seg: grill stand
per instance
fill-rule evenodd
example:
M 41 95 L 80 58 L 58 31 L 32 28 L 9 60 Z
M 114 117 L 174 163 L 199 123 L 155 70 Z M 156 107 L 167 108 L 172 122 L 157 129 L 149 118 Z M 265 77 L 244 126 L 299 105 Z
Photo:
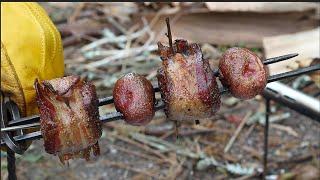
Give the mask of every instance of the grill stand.
M 16 172 L 15 153 L 16 152 L 14 152 L 9 148 L 7 148 L 7 166 L 8 176 L 8 180 L 17 180 Z
M 15 132 L 1 132 L 1 137 L 11 145 L 4 148 L 6 148 L 7 156 L 7 162 L 8 180 L 17 180 L 16 171 L 16 161 L 15 154 L 16 152 L 21 154 L 28 148 L 23 144 L 25 143 L 16 143 L 13 138 L 15 134 Z M 1 123 L 1 127 L 7 127 L 8 123 L 9 122 L 16 119 L 20 119 L 20 115 L 19 111 L 18 106 L 9 99 L 9 98 L 5 97 L 3 101 L 2 103 L 1 101 L 1 119 L 2 119 Z M 16 134 L 22 134 L 22 131 L 21 131 Z
M 266 109 L 265 118 L 264 135 L 264 146 L 263 169 L 263 179 L 267 179 L 266 178 L 268 171 L 268 166 L 267 168 L 268 162 L 268 142 L 269 122 L 270 106 L 270 99 L 268 98 L 266 98 L 266 103 L 265 101 Z

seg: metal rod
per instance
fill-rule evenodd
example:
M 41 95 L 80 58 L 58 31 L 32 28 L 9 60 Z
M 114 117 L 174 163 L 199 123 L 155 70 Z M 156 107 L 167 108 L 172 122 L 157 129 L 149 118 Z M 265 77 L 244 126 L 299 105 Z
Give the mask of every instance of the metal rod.
M 22 118 L 15 120 L 10 121 L 8 124 L 10 126 L 14 126 L 27 124 L 39 122 L 40 120 L 40 119 L 39 115 L 32 115 L 34 116 L 30 116 Z M 107 105 L 108 104 L 112 104 L 114 101 L 112 96 L 108 96 L 110 97 L 107 97 L 99 99 L 99 106 Z M 155 92 L 159 92 L 159 89 L 156 84 L 154 90 Z
M 33 124 L 28 124 L 16 126 L 9 127 L 3 128 L 1 128 L 1 132 L 13 131 L 27 128 L 38 127 L 40 126 L 40 123 L 31 123 Z
M 286 98 L 286 96 L 279 95 L 279 94 L 272 91 L 267 88 L 263 91 L 262 95 L 267 99 L 270 99 L 275 101 L 286 106 L 287 107 L 292 109 L 314 120 L 320 123 L 320 113 L 311 108 L 299 103 L 296 101 L 292 101 L 292 99 Z
M 38 115 L 34 115 L 32 116 L 25 117 L 15 120 L 9 121 L 8 124 L 10 126 L 17 125 L 28 124 L 32 123 L 39 122 L 40 118 L 40 116 Z
M 302 68 L 292 71 L 287 72 L 274 75 L 270 76 L 269 75 L 268 82 L 268 83 L 280 80 L 286 78 L 297 76 L 303 74 L 316 71 L 319 70 L 320 70 L 320 64 L 311 66 L 303 68 Z
M 279 80 L 281 79 L 295 76 L 311 72 L 318 70 L 320 70 L 320 65 L 312 65 L 314 66 L 307 67 L 292 71 L 279 74 L 271 76 L 268 79 L 268 83 Z M 39 115 L 33 115 L 35 116 L 27 117 L 23 118 L 9 122 L 9 126 L 17 126 L 17 125 L 33 123 L 39 122 L 40 118 Z M 110 96 L 100 99 L 99 100 L 99 106 L 100 106 L 113 103 L 113 98 L 114 97 Z M 223 88 L 220 91 L 221 94 L 228 92 L 228 89 Z M 156 92 L 160 91 L 159 90 L 158 86 L 155 85 L 154 91 Z M 12 127 L 13 129 L 15 128 L 13 127 Z
M 107 105 L 108 104 L 112 104 L 114 101 L 112 96 L 108 96 L 110 97 L 107 97 L 99 99 L 99 106 Z
M 268 162 L 268 139 L 269 125 L 269 121 L 270 105 L 270 99 L 267 98 L 266 101 L 266 111 L 265 118 L 264 135 L 264 150 L 263 167 L 264 167 L 263 170 L 263 179 L 266 179 L 267 174 L 268 170 L 268 166 L 267 168 Z
M 15 152 L 13 151 L 9 148 L 7 148 L 7 164 L 8 162 L 7 166 L 8 176 L 8 180 L 17 180 L 16 171 L 16 165 L 15 160 L 16 162 L 15 156 Z
M 172 53 L 175 53 L 173 46 L 172 39 L 172 37 L 170 25 L 169 18 L 166 18 L 167 29 L 168 33 L 166 34 L 169 40 L 169 43 Z
M 263 63 L 265 65 L 271 64 L 282 61 L 290 59 L 294 57 L 298 56 L 298 53 L 293 53 L 295 54 L 291 54 L 280 56 L 267 59 L 264 60 Z M 214 76 L 219 77 L 220 75 L 219 69 L 215 69 L 213 70 Z
M 17 142 L 28 140 L 33 140 L 42 138 L 41 131 L 38 131 L 30 133 L 23 135 L 15 136 L 14 139 Z M 123 119 L 123 115 L 119 112 L 112 112 L 114 113 L 109 113 L 105 115 L 100 116 L 100 120 L 103 124 L 104 123 L 110 122 L 118 120 Z M 156 111 L 160 110 L 164 108 L 164 103 L 161 101 L 159 101 L 157 105 L 155 107 L 155 111 Z M 1 146 L 4 146 L 5 144 L 5 142 L 1 140 Z
M 101 116 L 100 119 L 103 123 L 108 122 L 110 122 L 122 119 L 123 117 L 123 115 L 119 112 L 114 112 L 112 113 L 111 113 Z
M 315 93 L 311 96 L 316 97 L 320 96 L 320 92 L 316 92 L 318 93 Z
M 32 116 L 21 118 L 17 120 L 10 121 L 8 125 L 11 126 L 15 125 L 28 124 L 32 123 L 39 122 L 40 118 L 39 115 L 34 115 Z M 268 64 L 280 61 L 281 60 L 286 60 L 296 56 L 297 55 L 299 55 L 296 53 L 294 54 L 290 54 L 276 57 L 267 59 L 264 62 L 264 64 Z M 107 97 L 99 99 L 99 106 L 101 106 L 113 103 L 114 101 L 112 96 L 108 96 L 110 97 Z M 268 82 L 272 82 L 277 80 L 275 79 L 279 79 L 286 78 L 289 74 L 282 74 L 282 76 L 280 76 L 281 74 L 278 75 L 270 76 L 268 80 Z M 156 83 L 153 83 L 154 89 L 155 92 L 159 92 L 159 88 Z M 214 72 L 215 76 L 217 76 L 219 75 L 219 71 L 217 68 Z M 227 91 L 225 88 L 222 93 L 228 92 Z
M 267 59 L 263 61 L 263 64 L 266 65 L 270 64 L 275 63 L 289 59 L 290 59 L 299 55 L 298 53 L 294 53 L 292 54 L 291 54 L 280 56 Z
M 34 132 L 22 135 L 15 136 L 14 139 L 17 142 L 19 142 L 27 140 L 34 140 L 42 138 L 42 136 L 41 131 L 38 131 Z M 2 139 L 1 141 L 1 146 L 5 146 L 6 145 L 4 141 Z
M 104 115 L 100 116 L 100 121 L 104 122 L 102 123 L 109 122 L 110 122 L 118 120 L 123 119 L 123 115 L 119 112 L 114 112 Z M 40 127 L 40 123 L 38 122 L 36 123 L 21 125 L 14 126 L 3 128 L 1 128 L 1 132 L 14 131 L 27 128 L 33 128 Z M 157 105 L 156 107 L 155 105 L 155 110 L 157 111 L 164 108 L 164 104 L 161 100 Z
M 107 105 L 108 104 L 112 104 L 114 101 L 113 96 L 108 96 L 110 97 L 107 97 L 99 99 L 99 106 Z M 154 91 L 155 92 L 159 92 L 159 88 L 157 84 L 155 83 L 153 83 Z M 9 125 L 11 125 L 10 122 Z M 15 123 L 14 123 L 12 124 L 17 124 Z

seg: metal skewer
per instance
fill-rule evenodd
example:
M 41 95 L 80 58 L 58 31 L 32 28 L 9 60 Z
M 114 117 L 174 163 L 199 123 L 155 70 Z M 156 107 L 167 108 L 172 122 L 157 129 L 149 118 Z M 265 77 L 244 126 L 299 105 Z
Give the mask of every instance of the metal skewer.
M 26 117 L 11 121 L 7 124 L 10 126 L 27 124 L 39 122 L 39 115 L 35 115 L 27 117 Z M 264 62 L 265 65 L 268 64 L 276 63 L 277 62 L 289 59 L 298 55 L 297 53 L 293 54 L 290 54 L 276 57 L 267 59 Z M 107 97 L 99 99 L 99 106 L 107 105 L 108 104 L 112 104 L 114 101 L 112 96 L 108 96 L 110 97 Z M 279 79 L 279 77 L 284 76 L 280 74 L 278 75 L 273 77 L 273 76 L 270 77 L 271 81 L 269 82 L 275 81 L 275 79 Z M 159 92 L 159 88 L 157 86 L 153 86 L 155 87 L 154 90 L 155 92 Z M 214 73 L 215 75 L 219 73 L 217 69 Z M 223 93 L 228 91 L 225 88 L 222 92 Z
M 298 53 L 292 53 L 294 54 L 290 54 L 276 57 L 267 59 L 263 61 L 263 64 L 266 65 L 282 61 L 290 59 L 294 57 L 298 56 Z
M 9 127 L 3 128 L 2 127 L 1 132 L 3 132 L 14 131 L 23 129 L 39 127 L 39 123 L 40 119 L 39 115 L 35 115 L 29 117 L 21 118 L 11 121 L 8 124 Z M 269 77 L 268 79 L 268 83 L 271 82 L 276 81 L 281 79 L 295 76 L 315 71 L 320 70 L 320 65 L 314 65 L 309 67 L 303 68 L 296 70 L 275 75 Z M 115 112 L 113 113 L 107 114 L 100 117 L 101 122 L 109 122 L 121 119 L 123 118 L 122 114 L 119 112 Z M 20 141 L 28 140 L 37 139 L 41 138 L 41 131 L 36 131 L 38 132 L 18 136 L 14 137 L 15 140 Z M 288 54 L 290 55 L 286 55 L 273 58 L 267 59 L 264 64 L 269 64 L 279 62 L 279 61 L 288 59 L 296 56 L 298 54 Z M 102 106 L 108 104 L 112 104 L 113 102 L 113 97 L 112 96 L 99 99 L 99 106 Z M 161 110 L 159 109 L 165 108 L 164 107 L 163 103 L 159 103 L 161 104 L 156 106 L 156 110 Z M 223 89 L 220 90 L 221 95 L 229 90 L 223 88 Z M 159 88 L 156 86 L 154 89 L 155 92 L 159 92 Z M 5 145 L 5 144 L 2 139 L 1 142 L 1 146 Z
M 10 121 L 8 124 L 9 126 L 16 125 L 20 125 L 34 123 L 39 122 L 40 116 L 38 115 L 34 115 L 32 116 L 24 117 L 19 119 Z
M 40 124 L 38 123 L 40 119 L 39 115 L 33 115 L 35 116 L 27 117 L 23 118 L 9 122 L 9 126 L 11 126 L 12 127 L 3 128 L 2 127 L 1 132 L 12 131 L 29 128 L 34 127 L 39 127 Z M 268 83 L 276 81 L 285 78 L 296 76 L 302 74 L 320 70 L 320 65 L 315 65 L 309 67 L 303 68 L 296 70 L 275 75 L 269 77 L 268 79 Z M 101 116 L 103 122 L 108 120 L 109 119 L 118 120 L 122 118 L 122 117 L 121 113 L 115 112 L 116 113 L 111 113 L 102 117 Z M 114 97 L 111 96 L 100 99 L 99 100 L 99 106 L 100 106 L 113 103 L 113 98 Z M 221 89 L 220 92 L 222 94 L 227 92 L 229 90 L 225 89 Z M 157 92 L 159 91 L 159 87 L 155 87 L 154 89 L 156 93 Z
M 318 65 L 309 66 L 309 67 L 302 68 L 292 71 L 287 72 L 274 75 L 269 77 L 268 79 L 268 83 L 280 80 L 280 79 L 292 77 L 307 73 L 312 72 L 319 70 L 320 70 L 320 64 L 316 64 Z
M 32 116 L 26 117 L 11 121 L 7 124 L 10 126 L 26 124 L 34 123 L 39 122 L 39 115 L 34 115 Z M 270 64 L 285 60 L 289 59 L 298 55 L 297 53 L 293 54 L 290 54 L 276 57 L 267 59 L 264 62 L 264 64 Z M 112 104 L 114 101 L 112 96 L 108 96 L 110 97 L 107 97 L 99 99 L 99 106 L 107 105 L 108 104 Z M 278 80 L 282 78 L 286 78 L 286 77 L 291 74 L 277 74 L 279 75 L 270 76 L 268 82 L 272 82 Z M 301 69 L 299 69 L 297 75 L 305 73 L 305 71 L 308 72 L 308 71 Z M 155 87 L 154 90 L 155 92 L 159 92 L 159 88 L 155 85 L 153 86 Z M 221 92 L 223 95 L 223 93 L 227 92 L 227 89 L 223 89 Z M 215 70 L 214 74 L 216 75 L 220 72 L 217 70 Z M 316 70 L 318 69 L 316 68 L 315 68 Z M 292 73 L 290 72 L 289 72 L 287 73 Z
M 15 136 L 14 139 L 17 142 L 19 142 L 27 140 L 33 140 L 42 138 L 41 131 L 37 131 L 35 132 L 30 133 L 23 135 Z M 103 124 L 104 123 L 110 122 L 118 120 L 123 119 L 123 115 L 119 112 L 115 112 L 100 116 L 100 120 Z M 23 129 L 23 126 L 26 127 L 30 126 L 32 125 L 19 125 L 21 126 L 17 126 L 5 128 L 1 129 L 1 132 L 16 130 Z M 156 112 L 157 111 L 160 110 L 164 108 L 164 103 L 161 101 L 159 101 L 155 107 Z M 6 145 L 4 141 L 2 139 L 1 141 L 1 146 L 2 146 Z M 34 123 L 32 127 L 34 127 L 38 124 L 37 126 L 41 125 L 39 123 Z
M 299 55 L 298 53 L 292 53 L 294 54 L 289 54 L 275 57 L 266 59 L 263 61 L 264 66 L 265 65 L 267 65 L 275 63 L 286 60 L 290 59 Z M 219 69 L 215 69 L 214 72 L 214 74 L 217 78 L 219 75 Z
M 2 127 L 1 132 L 3 132 L 13 131 L 29 128 L 35 128 L 40 126 L 40 124 L 38 121 L 37 123 L 27 124 L 15 126 L 3 128 Z

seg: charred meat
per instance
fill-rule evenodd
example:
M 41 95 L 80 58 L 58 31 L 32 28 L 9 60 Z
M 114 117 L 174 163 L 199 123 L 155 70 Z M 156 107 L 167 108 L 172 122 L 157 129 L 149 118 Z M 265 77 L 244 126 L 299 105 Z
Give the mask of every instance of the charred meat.
M 208 60 L 203 59 L 201 48 L 198 44 L 194 43 L 188 44 L 188 42 L 184 40 L 176 40 L 171 47 L 164 46 L 159 41 L 158 46 L 159 53 L 162 60 L 162 66 L 158 70 L 157 77 L 162 98 L 165 104 L 165 112 L 168 118 L 172 120 L 194 120 L 211 117 L 220 107 L 220 95 L 216 79 L 210 67 Z
M 44 139 L 44 146 L 47 153 L 58 155 L 62 163 L 70 159 L 77 157 L 84 158 L 89 161 L 91 152 L 96 156 L 100 154 L 98 140 L 102 134 L 102 130 L 101 123 L 99 119 L 98 105 L 98 101 L 94 85 L 88 82 L 81 80 L 79 76 L 68 76 L 61 78 L 39 82 L 36 79 L 35 86 L 37 94 L 37 102 L 40 113 L 41 132 Z

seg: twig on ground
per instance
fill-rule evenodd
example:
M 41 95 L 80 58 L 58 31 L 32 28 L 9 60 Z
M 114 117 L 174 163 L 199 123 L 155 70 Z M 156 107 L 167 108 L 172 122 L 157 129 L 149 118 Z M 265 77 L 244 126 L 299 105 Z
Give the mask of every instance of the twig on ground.
M 82 2 L 78 4 L 74 10 L 74 13 L 67 19 L 69 24 L 70 23 L 71 23 L 75 21 L 78 16 L 79 16 L 83 8 L 85 7 L 86 3 L 87 2 Z
M 173 135 L 175 131 L 174 130 L 170 130 L 172 131 L 169 131 L 165 133 L 160 137 L 161 139 L 165 139 L 172 135 L 172 133 Z
M 131 144 L 136 146 L 146 151 L 147 152 L 155 155 L 162 159 L 162 160 L 167 159 L 166 156 L 165 156 L 158 151 L 150 148 L 149 147 L 135 141 L 131 140 L 130 139 L 120 135 L 111 135 L 118 139 Z
M 96 68 L 97 67 L 107 64 L 116 60 L 119 59 L 127 58 L 131 56 L 135 56 L 138 55 L 143 52 L 150 47 L 150 44 L 153 40 L 154 38 L 154 34 L 150 29 L 148 25 L 145 26 L 148 27 L 148 31 L 147 31 L 149 35 L 149 38 L 142 47 L 139 48 L 134 51 L 130 51 L 126 50 L 122 51 L 122 53 L 119 53 L 112 56 L 107 57 L 101 60 L 96 61 L 85 65 L 88 69 Z M 156 45 L 151 47 L 153 49 L 157 49 Z
M 91 43 L 87 45 L 82 47 L 81 50 L 83 52 L 96 48 L 104 44 L 110 43 L 114 43 L 125 42 L 129 40 L 129 39 L 132 40 L 144 35 L 144 34 L 149 32 L 147 31 L 151 31 L 150 30 L 149 26 L 145 26 L 144 28 L 138 31 L 131 34 L 118 36 L 112 39 L 108 37 L 103 38 Z
M 128 154 L 140 157 L 150 160 L 152 160 L 152 162 L 157 163 L 170 163 L 171 165 L 171 162 L 166 160 L 167 159 L 161 159 L 151 156 L 141 153 L 140 153 L 130 150 L 124 148 L 113 144 L 109 145 L 116 149 L 123 152 L 128 153 Z
M 249 129 L 244 136 L 244 137 L 241 138 L 240 143 L 240 144 L 244 144 L 247 142 L 245 142 L 249 137 L 252 132 L 256 126 L 256 124 L 252 124 Z
M 178 176 L 182 173 L 183 169 L 183 165 L 186 160 L 186 158 L 182 158 L 184 159 L 179 163 L 178 163 L 175 165 L 171 166 L 171 168 L 167 171 L 169 171 L 167 176 L 166 179 L 177 179 L 177 175 Z
M 239 178 L 233 179 L 236 180 L 249 180 L 259 175 L 258 173 L 255 173 L 251 175 L 246 175 Z
M 91 59 L 98 57 L 109 56 L 111 56 L 109 61 L 113 60 L 111 59 L 116 59 L 120 57 L 124 57 L 123 58 L 135 55 L 136 54 L 147 51 L 154 51 L 158 49 L 157 45 L 151 45 L 147 47 L 144 46 L 132 48 L 129 48 L 121 50 L 100 50 L 90 51 L 85 53 L 84 56 Z M 104 63 L 98 63 L 98 65 L 93 64 L 92 66 L 98 66 Z M 108 64 L 107 60 L 103 60 L 107 62 L 103 62 Z M 106 57 L 105 59 L 107 59 Z M 98 60 L 97 62 L 99 62 Z
M 270 127 L 273 128 L 284 131 L 293 136 L 297 137 L 299 136 L 297 132 L 292 129 L 291 127 L 278 124 L 271 124 Z
M 231 147 L 241 131 L 247 121 L 251 115 L 252 113 L 252 111 L 251 111 L 249 112 L 248 112 L 242 120 L 240 124 L 229 141 L 226 146 L 224 150 L 225 153 L 227 153 Z
M 129 170 L 134 172 L 143 174 L 157 179 L 166 179 L 162 177 L 158 174 L 151 173 L 150 171 L 139 169 L 132 167 L 130 167 L 135 165 L 131 165 L 131 166 L 127 164 L 119 162 L 111 161 L 107 159 L 103 159 L 105 160 L 100 161 L 106 164 L 107 165 L 116 167 Z
M 107 16 L 107 18 L 108 22 L 109 22 L 115 27 L 122 33 L 126 35 L 131 34 L 129 33 L 128 33 L 126 29 L 120 24 L 116 21 L 114 19 L 112 16 Z
M 209 133 L 213 132 L 224 133 L 230 134 L 230 131 L 228 130 L 212 127 L 211 128 L 201 129 L 196 129 L 190 130 L 180 129 L 179 135 L 182 136 L 188 136 L 196 134 Z
M 320 151 L 318 151 L 315 155 L 311 153 L 307 153 L 298 157 L 286 159 L 284 160 L 273 160 L 275 161 L 274 163 L 282 165 L 289 165 L 287 164 L 292 163 L 296 164 L 301 163 L 312 160 L 313 158 L 318 159 L 320 158 Z
M 245 145 L 241 147 L 243 148 L 242 149 L 247 152 L 249 153 L 254 157 L 260 160 L 261 160 L 262 156 L 262 154 L 260 152 L 253 148 Z
M 151 136 L 147 136 L 142 134 L 136 133 L 130 133 L 130 136 L 134 139 L 140 142 L 142 142 L 154 148 L 158 149 L 163 152 L 173 151 L 180 155 L 188 157 L 193 159 L 197 159 L 198 161 L 197 165 L 197 169 L 202 170 L 207 168 L 208 166 L 213 165 L 224 169 L 235 174 L 240 174 L 244 175 L 247 174 L 251 174 L 255 171 L 254 170 L 253 168 L 245 168 L 241 166 L 238 164 L 224 164 L 220 162 L 217 161 L 212 157 L 207 156 L 204 152 L 198 152 L 196 153 L 189 150 L 184 147 L 175 145 L 159 138 L 158 138 Z

